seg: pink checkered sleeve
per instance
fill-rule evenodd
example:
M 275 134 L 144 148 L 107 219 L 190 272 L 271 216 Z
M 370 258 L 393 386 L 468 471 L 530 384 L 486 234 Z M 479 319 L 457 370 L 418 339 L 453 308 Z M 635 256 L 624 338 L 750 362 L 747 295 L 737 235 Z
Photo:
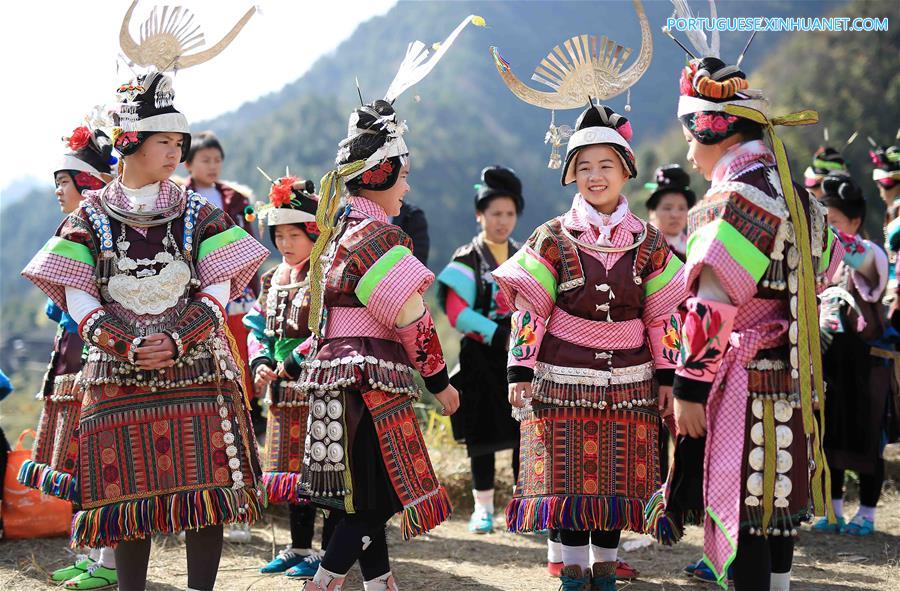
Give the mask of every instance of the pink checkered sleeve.
M 552 264 L 537 253 L 534 249 L 527 245 L 494 270 L 492 274 L 507 301 L 514 302 L 521 298 L 528 302 L 528 308 L 536 314 L 544 318 L 549 318 L 555 306 L 555 293 L 548 293 L 547 289 L 527 270 L 520 263 L 526 254 L 531 260 L 538 260 L 550 272 L 554 280 L 558 279 L 558 274 Z
M 200 259 L 197 264 L 197 270 L 202 289 L 214 284 L 230 280 L 230 300 L 236 298 L 242 294 L 247 284 L 252 280 L 258 269 L 268 256 L 270 252 L 255 239 L 251 236 L 247 235 L 242 238 L 223 247 L 216 249 Z
M 40 250 L 22 271 L 21 275 L 33 283 L 59 306 L 66 311 L 65 286 L 78 288 L 99 299 L 99 292 L 96 285 L 95 270 L 93 266 Z
M 34 256 L 21 272 L 24 277 L 33 283 L 53 300 L 61 309 L 67 310 L 65 294 L 65 287 L 75 287 L 99 299 L 99 293 L 96 282 L 95 269 L 96 256 L 90 232 L 77 226 L 77 218 L 87 225 L 83 212 L 79 209 L 63 222 L 55 234 Z
M 365 304 L 368 311 L 380 322 L 386 326 L 393 327 L 402 307 L 413 294 L 423 294 L 434 281 L 434 274 L 409 252 L 401 257 L 384 275 L 378 282 Z
M 701 271 L 706 265 L 712 269 L 732 302 L 738 305 L 742 305 L 750 300 L 757 292 L 757 280 L 739 263 L 729 254 L 725 246 L 718 240 L 713 240 L 708 247 L 698 251 L 692 251 L 688 253 L 688 257 L 683 269 L 686 289 L 691 296 L 696 294 Z

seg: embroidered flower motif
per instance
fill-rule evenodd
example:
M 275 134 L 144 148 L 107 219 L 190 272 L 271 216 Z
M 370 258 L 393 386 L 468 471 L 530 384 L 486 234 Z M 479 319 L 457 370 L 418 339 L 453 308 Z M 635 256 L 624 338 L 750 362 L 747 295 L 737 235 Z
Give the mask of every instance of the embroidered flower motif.
M 96 190 L 101 188 L 105 185 L 100 179 L 86 172 L 81 171 L 76 174 L 74 180 L 76 185 L 82 190 Z
M 378 185 L 383 184 L 388 178 L 393 171 L 393 166 L 390 161 L 385 160 L 378 166 L 363 173 L 362 178 L 363 183 Z
M 838 231 L 837 232 L 838 236 L 845 248 L 846 254 L 850 255 L 857 254 L 861 254 L 865 252 L 865 248 L 860 240 L 855 236 Z
M 307 234 L 316 239 L 319 236 L 320 232 L 317 222 L 311 221 L 313 222 L 305 222 L 304 224 Z
M 534 355 L 535 351 L 533 347 L 537 343 L 537 338 L 535 333 L 531 313 L 526 311 L 521 317 L 521 324 L 517 330 L 514 344 L 510 351 L 513 356 L 518 360 L 525 360 Z
M 717 139 L 725 137 L 734 130 L 734 125 L 738 119 L 736 116 L 723 113 L 709 112 L 694 113 L 691 123 L 691 128 L 693 133 L 701 135 L 707 139 Z
M 444 365 L 444 361 L 439 340 L 432 324 L 419 321 L 417 325 L 416 350 L 416 362 L 423 376 L 428 376 L 432 375 Z
M 664 327 L 665 331 L 662 339 L 663 349 L 662 353 L 664 358 L 672 364 L 677 365 L 679 355 L 681 348 L 681 342 L 679 330 L 679 320 L 675 315 L 671 315 L 669 319 Z
M 76 152 L 86 147 L 90 142 L 92 135 L 89 129 L 85 126 L 80 126 L 73 131 L 71 135 L 67 140 L 68 147 L 74 152 Z
M 133 131 L 129 132 L 123 132 L 119 135 L 115 141 L 115 146 L 117 150 L 127 149 L 131 145 L 138 143 L 138 132 Z
M 703 373 L 710 362 L 718 357 L 723 346 L 719 335 L 723 322 L 720 312 L 716 311 L 701 303 L 697 303 L 695 308 L 688 311 L 684 321 L 680 351 L 685 368 L 689 370 L 698 370 Z
M 281 207 L 290 204 L 293 197 L 293 192 L 292 188 L 294 183 L 298 180 L 297 177 L 289 176 L 280 178 L 270 189 L 269 198 L 271 203 L 276 207 Z

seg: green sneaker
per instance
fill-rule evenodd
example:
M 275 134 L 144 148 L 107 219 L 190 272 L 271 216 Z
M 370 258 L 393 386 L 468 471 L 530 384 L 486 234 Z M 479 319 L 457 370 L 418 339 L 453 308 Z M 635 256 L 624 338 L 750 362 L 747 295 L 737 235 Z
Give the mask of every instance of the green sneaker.
M 96 562 L 89 567 L 87 571 L 65 582 L 64 587 L 68 590 L 87 591 L 104 589 L 117 587 L 117 570 L 104 567 Z
M 66 581 L 86 572 L 88 569 L 94 562 L 90 557 L 84 557 L 79 559 L 72 565 L 53 571 L 49 577 L 51 581 L 59 583 Z

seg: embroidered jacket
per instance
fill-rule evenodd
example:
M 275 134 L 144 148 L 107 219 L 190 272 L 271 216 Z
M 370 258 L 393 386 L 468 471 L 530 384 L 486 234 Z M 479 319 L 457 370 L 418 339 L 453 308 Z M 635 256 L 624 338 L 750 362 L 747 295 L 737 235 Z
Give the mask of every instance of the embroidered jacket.
M 581 197 L 577 196 L 571 210 L 537 228 L 523 248 L 493 273 L 508 301 L 515 302 L 509 360 L 509 383 L 534 380 L 534 397 L 541 402 L 599 408 L 633 402 L 605 394 L 606 387 L 626 383 L 647 382 L 648 389 L 640 404 L 650 404 L 649 380 L 654 373 L 661 384 L 670 384 L 677 357 L 679 321 L 677 307 L 684 299 L 681 261 L 672 255 L 661 233 L 629 212 L 624 197 L 620 198 L 621 220 L 610 229 L 606 247 L 597 247 L 599 231 L 576 205 Z
M 480 234 L 469 243 L 457 249 L 452 260 L 438 275 L 438 299 L 452 326 L 472 340 L 505 348 L 509 337 L 509 320 L 512 310 L 491 273 L 498 266 Z M 517 251 L 521 246 L 510 239 L 508 246 L 510 254 Z
M 238 372 L 222 328 L 225 313 L 216 301 L 201 291 L 208 286 L 229 280 L 232 299 L 240 294 L 269 252 L 221 211 L 193 192 L 186 192 L 169 180 L 163 182 L 154 208 L 173 211 L 171 222 L 142 229 L 122 223 L 107 214 L 100 196 L 104 194 L 109 203 L 123 210 L 130 207 L 117 181 L 98 191 L 86 192 L 79 208 L 67 217 L 55 234 L 23 270 L 23 275 L 37 285 L 62 309 L 66 309 L 65 287 L 75 287 L 97 298 L 102 306 L 83 319 L 78 331 L 90 349 L 81 376 L 86 385 L 109 383 L 162 387 L 232 379 Z M 142 336 L 156 332 L 168 332 L 178 346 L 177 366 L 161 371 L 137 370 L 131 352 Z M 130 275 L 136 260 L 153 272 Z M 116 253 L 124 246 L 128 259 Z
M 429 392 L 441 392 L 449 382 L 441 348 L 428 311 L 422 320 L 404 329 L 416 331 L 414 351 L 406 349 L 407 340 L 394 325 L 402 306 L 415 293 L 423 293 L 434 280 L 434 275 L 412 255 L 410 238 L 396 226 L 389 224 L 384 209 L 367 199 L 351 196 L 340 221 L 330 254 L 320 262 L 325 265 L 324 314 L 326 321 L 324 336 L 316 345 L 315 356 L 303 362 L 302 353 L 296 351 L 284 361 L 285 370 L 298 380 L 299 387 L 307 389 L 329 389 L 357 385 L 366 390 L 374 388 L 384 391 L 418 396 L 419 391 L 413 377 L 414 368 L 422 374 Z

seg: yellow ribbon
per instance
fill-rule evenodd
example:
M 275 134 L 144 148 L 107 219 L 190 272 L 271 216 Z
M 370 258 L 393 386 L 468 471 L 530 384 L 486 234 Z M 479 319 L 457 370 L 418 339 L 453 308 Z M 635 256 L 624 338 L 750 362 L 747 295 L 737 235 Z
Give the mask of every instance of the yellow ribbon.
M 316 212 L 316 220 L 320 233 L 315 243 L 310 256 L 310 302 L 309 327 L 311 331 L 319 337 L 323 336 L 322 317 L 325 271 L 322 267 L 321 257 L 327 247 L 334 232 L 334 223 L 340 201 L 340 196 L 344 178 L 362 169 L 365 165 L 365 160 L 358 160 L 341 166 L 328 172 L 320 181 L 320 197 Z
M 830 491 L 830 472 L 823 452 L 824 424 L 816 424 L 812 406 L 812 393 L 818 392 L 820 417 L 824 417 L 825 398 L 815 284 L 815 271 L 812 260 L 809 224 L 803 205 L 796 192 L 790 174 L 789 162 L 783 143 L 774 132 L 774 125 L 796 126 L 818 123 L 818 113 L 813 110 L 806 110 L 770 118 L 756 109 L 737 105 L 727 105 L 725 109 L 727 113 L 753 121 L 765 127 L 775 156 L 782 191 L 788 207 L 790 220 L 794 227 L 797 247 L 800 251 L 797 316 L 798 328 L 798 365 L 801 405 L 804 433 L 812 438 L 813 457 L 815 468 L 811 481 L 811 488 L 815 513 L 827 515 L 829 523 L 835 523 L 835 518 L 830 497 L 825 491 Z M 812 375 L 808 370 L 811 366 Z

